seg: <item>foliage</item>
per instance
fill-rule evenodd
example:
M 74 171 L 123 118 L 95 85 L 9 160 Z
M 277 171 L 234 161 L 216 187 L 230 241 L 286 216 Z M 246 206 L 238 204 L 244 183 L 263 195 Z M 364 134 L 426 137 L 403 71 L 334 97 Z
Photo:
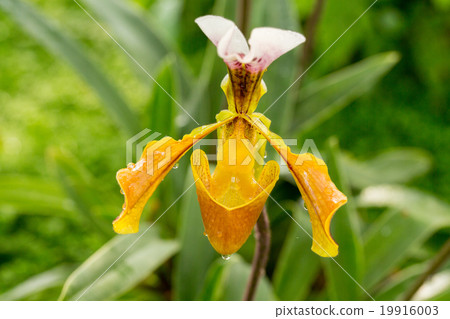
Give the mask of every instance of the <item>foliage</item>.
M 0 300 L 96 299 L 101 300 L 240 300 L 244 291 L 255 241 L 251 239 L 228 261 L 222 261 L 205 239 L 195 192 L 192 188 L 179 200 L 175 201 L 193 181 L 185 158 L 178 169 L 170 173 L 143 213 L 147 223 L 136 236 L 114 236 L 110 225 L 123 203 L 114 178 L 115 172 L 125 164 L 125 141 L 143 128 L 179 137 L 196 126 L 187 112 L 200 123 L 209 123 L 226 102 L 218 85 L 226 71 L 216 53 L 193 23 L 195 17 L 211 12 L 235 20 L 236 5 L 233 1 L 87 0 L 54 2 L 21 0 L 0 0 L 1 81 L 0 104 Z M 273 231 L 272 248 L 266 276 L 258 287 L 257 300 L 402 300 L 406 291 L 424 271 L 450 232 L 450 205 L 438 198 L 450 196 L 448 153 L 442 151 L 450 138 L 445 84 L 449 66 L 444 54 L 450 46 L 446 37 L 448 6 L 445 1 L 376 3 L 280 100 L 270 106 L 300 74 L 300 49 L 274 62 L 265 78 L 269 91 L 260 103 L 273 121 L 274 131 L 302 139 L 313 137 L 328 165 L 333 180 L 348 195 L 349 203 L 339 210 L 332 222 L 333 231 L 341 251 L 335 260 L 323 259 L 311 252 L 311 229 L 300 198 L 288 175 L 283 175 L 268 206 Z M 302 30 L 312 10 L 314 1 L 253 1 L 250 25 Z M 315 35 L 314 57 L 320 56 L 369 5 L 371 1 L 354 1 L 347 6 L 328 0 Z M 432 295 L 420 295 L 422 299 L 445 300 L 450 292 L 438 290 Z M 449 264 L 435 275 L 448 281 Z

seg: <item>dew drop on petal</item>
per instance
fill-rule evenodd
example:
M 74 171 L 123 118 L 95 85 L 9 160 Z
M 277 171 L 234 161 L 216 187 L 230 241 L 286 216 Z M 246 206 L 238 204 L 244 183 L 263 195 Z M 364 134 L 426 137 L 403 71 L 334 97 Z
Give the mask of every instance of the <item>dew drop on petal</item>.
M 120 189 L 120 193 L 123 194 L 124 194 L 124 193 L 123 189 Z
M 264 154 L 264 159 L 266 159 L 268 155 L 267 154 L 267 149 Z
M 208 236 L 206 232 L 203 232 L 203 234 L 205 237 L 209 237 Z
M 179 167 L 179 163 L 178 162 L 174 164 L 173 169 L 177 169 Z
M 221 255 L 222 259 L 226 261 L 230 259 L 231 257 L 231 255 L 222 255 L 222 257 Z
M 127 166 L 128 169 L 134 169 L 135 165 L 134 163 L 129 163 Z
M 307 202 L 303 202 L 303 206 L 306 211 L 308 211 L 308 209 L 306 203 Z

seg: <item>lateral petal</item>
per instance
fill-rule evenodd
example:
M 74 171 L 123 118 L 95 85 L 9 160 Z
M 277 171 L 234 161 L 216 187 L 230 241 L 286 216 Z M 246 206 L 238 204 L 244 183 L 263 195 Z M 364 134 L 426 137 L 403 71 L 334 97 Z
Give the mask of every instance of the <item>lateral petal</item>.
M 135 165 L 131 164 L 126 168 L 119 170 L 116 175 L 117 180 L 125 197 L 125 201 L 122 212 L 113 222 L 113 228 L 116 233 L 123 234 L 136 233 L 139 229 L 139 221 L 144 207 L 147 202 L 157 187 L 172 168 L 187 151 L 198 141 L 221 126 L 234 119 L 231 117 L 217 123 L 200 127 L 195 129 L 189 134 L 185 135 L 182 139 L 177 141 L 170 137 L 165 137 L 158 141 L 150 141 L 144 150 L 140 159 Z
M 255 116 L 246 118 L 252 123 L 270 143 L 280 155 L 287 164 L 289 169 L 292 174 L 301 193 L 307 207 L 312 225 L 313 231 L 313 239 L 312 250 L 319 255 L 323 257 L 335 257 L 338 253 L 338 246 L 332 237 L 330 231 L 330 226 L 331 220 L 337 209 L 347 202 L 346 196 L 340 192 L 331 180 L 329 176 L 327 167 L 323 160 L 319 159 L 308 153 L 298 155 L 291 152 L 290 148 L 284 143 L 281 137 L 269 131 L 265 125 Z

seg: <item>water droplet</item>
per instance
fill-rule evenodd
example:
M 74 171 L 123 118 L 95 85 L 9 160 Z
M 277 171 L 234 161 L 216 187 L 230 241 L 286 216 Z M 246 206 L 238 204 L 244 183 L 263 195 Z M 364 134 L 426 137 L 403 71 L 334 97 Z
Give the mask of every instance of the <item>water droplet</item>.
M 174 164 L 176 165 L 173 166 L 173 169 L 177 169 L 179 167 L 179 163 L 178 162 Z
M 264 159 L 266 159 L 268 155 L 267 156 L 267 151 L 265 151 L 264 155 Z
M 231 182 L 234 183 L 235 183 L 236 179 L 234 176 L 232 177 L 231 178 Z
M 221 255 L 222 259 L 226 261 L 230 259 L 231 257 L 231 255 L 222 255 L 222 257 Z
M 123 194 L 124 194 L 124 193 L 123 189 L 120 189 L 120 193 Z
M 135 165 L 134 163 L 129 163 L 127 166 L 128 169 L 134 169 Z
M 306 203 L 307 202 L 303 202 L 303 206 L 306 211 L 308 210 Z
M 208 236 L 206 232 L 203 232 L 203 235 L 207 237 L 208 237 Z

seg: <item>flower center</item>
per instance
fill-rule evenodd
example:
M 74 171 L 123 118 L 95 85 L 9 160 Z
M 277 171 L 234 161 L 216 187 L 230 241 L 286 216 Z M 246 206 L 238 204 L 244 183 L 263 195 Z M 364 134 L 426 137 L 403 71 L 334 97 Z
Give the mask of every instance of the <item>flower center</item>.
M 228 207 L 236 207 L 250 201 L 257 195 L 260 190 L 254 178 L 254 172 L 255 162 L 253 152 L 249 150 L 248 143 L 255 144 L 257 136 L 255 131 L 249 129 L 249 125 L 241 117 L 229 124 L 234 126 L 231 135 L 224 138 L 223 148 L 221 151 L 222 155 L 222 159 L 218 160 L 216 168 L 212 175 L 210 192 L 215 199 L 222 204 Z

